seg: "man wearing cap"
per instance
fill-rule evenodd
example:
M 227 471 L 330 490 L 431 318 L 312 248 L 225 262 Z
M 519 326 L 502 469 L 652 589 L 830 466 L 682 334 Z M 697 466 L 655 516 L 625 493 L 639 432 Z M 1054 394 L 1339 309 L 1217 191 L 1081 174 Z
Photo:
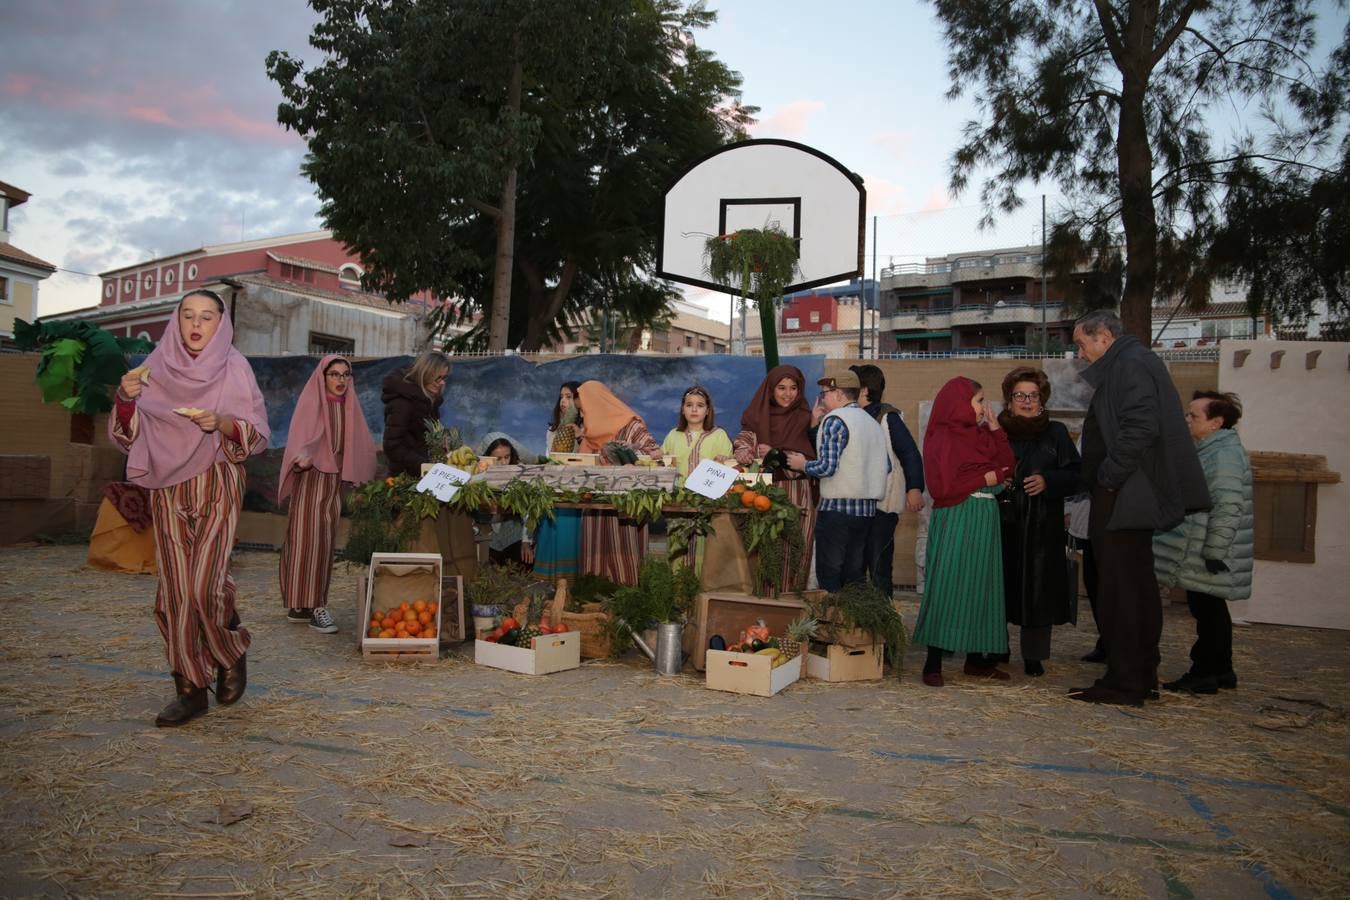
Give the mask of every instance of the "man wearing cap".
M 835 593 L 847 583 L 866 580 L 866 547 L 878 501 L 885 496 L 890 465 L 886 447 L 886 436 L 880 425 L 857 405 L 861 385 L 857 373 L 850 371 L 817 382 L 823 390 L 819 401 L 826 413 L 821 421 L 817 437 L 817 459 L 808 462 L 800 452 L 787 451 L 788 466 L 820 480 L 820 500 L 815 536 L 816 574 L 820 588 Z

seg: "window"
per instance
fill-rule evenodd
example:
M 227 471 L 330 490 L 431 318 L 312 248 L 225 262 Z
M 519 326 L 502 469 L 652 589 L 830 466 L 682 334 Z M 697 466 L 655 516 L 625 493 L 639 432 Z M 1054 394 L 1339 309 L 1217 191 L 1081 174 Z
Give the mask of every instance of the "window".
M 318 333 L 310 331 L 309 338 L 309 353 L 313 355 L 324 355 L 333 353 L 347 355 L 355 354 L 355 341 L 352 339 Z
M 1317 483 L 1274 481 L 1256 481 L 1253 485 L 1253 499 L 1255 543 L 1254 555 L 1256 559 L 1301 563 L 1315 563 L 1315 536 Z
M 800 319 L 797 317 L 787 317 L 785 320 L 785 330 L 792 331 L 800 329 Z
M 809 320 L 812 324 L 816 324 L 820 322 L 820 314 L 818 310 L 814 310 L 810 312 Z
M 340 285 L 344 288 L 351 290 L 359 290 L 362 273 L 360 268 L 354 264 L 348 263 L 341 266 L 338 274 Z
M 833 328 L 832 324 L 827 322 L 822 325 L 821 330 L 824 333 L 831 333 Z
M 9 279 L 0 275 L 0 303 L 11 304 L 13 303 L 10 293 Z
M 692 348 L 693 344 L 693 336 L 689 334 L 684 334 L 684 343 L 685 347 Z
M 702 351 L 706 351 L 707 347 L 707 342 L 706 338 L 700 337 L 699 340 L 699 349 Z

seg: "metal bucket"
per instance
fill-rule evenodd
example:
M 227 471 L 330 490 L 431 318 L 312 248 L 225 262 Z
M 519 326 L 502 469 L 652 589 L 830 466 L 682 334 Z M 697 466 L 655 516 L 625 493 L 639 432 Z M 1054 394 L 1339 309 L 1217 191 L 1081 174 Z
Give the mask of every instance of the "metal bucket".
M 682 635 L 683 624 L 679 623 L 663 623 L 658 626 L 655 667 L 658 674 L 667 675 L 680 675 L 683 666 Z

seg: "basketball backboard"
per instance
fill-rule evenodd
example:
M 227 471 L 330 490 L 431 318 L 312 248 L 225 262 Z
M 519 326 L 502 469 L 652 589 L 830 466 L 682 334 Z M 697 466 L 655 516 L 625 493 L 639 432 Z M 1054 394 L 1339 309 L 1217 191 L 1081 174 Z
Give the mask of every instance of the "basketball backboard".
M 798 278 L 785 289 L 789 292 L 859 277 L 863 269 L 863 242 L 866 198 L 862 178 L 822 152 L 797 142 L 775 139 L 755 139 L 724 146 L 695 161 L 670 184 L 664 196 L 662 230 L 658 238 L 657 276 L 679 282 L 725 292 L 730 289 L 711 281 L 704 268 L 704 249 L 707 238 L 746 228 L 762 228 L 772 223 L 799 242 Z

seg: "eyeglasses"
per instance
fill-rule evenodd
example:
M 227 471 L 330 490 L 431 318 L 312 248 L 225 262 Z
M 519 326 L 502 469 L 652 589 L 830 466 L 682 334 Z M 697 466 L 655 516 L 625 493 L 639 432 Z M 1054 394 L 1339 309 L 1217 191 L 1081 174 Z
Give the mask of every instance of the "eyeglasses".
M 352 378 L 352 374 L 349 372 L 326 372 L 326 377 L 332 378 L 345 381 Z
M 1033 393 L 1015 392 L 1011 395 L 1014 400 L 1021 402 L 1031 402 L 1040 400 L 1040 393 Z

